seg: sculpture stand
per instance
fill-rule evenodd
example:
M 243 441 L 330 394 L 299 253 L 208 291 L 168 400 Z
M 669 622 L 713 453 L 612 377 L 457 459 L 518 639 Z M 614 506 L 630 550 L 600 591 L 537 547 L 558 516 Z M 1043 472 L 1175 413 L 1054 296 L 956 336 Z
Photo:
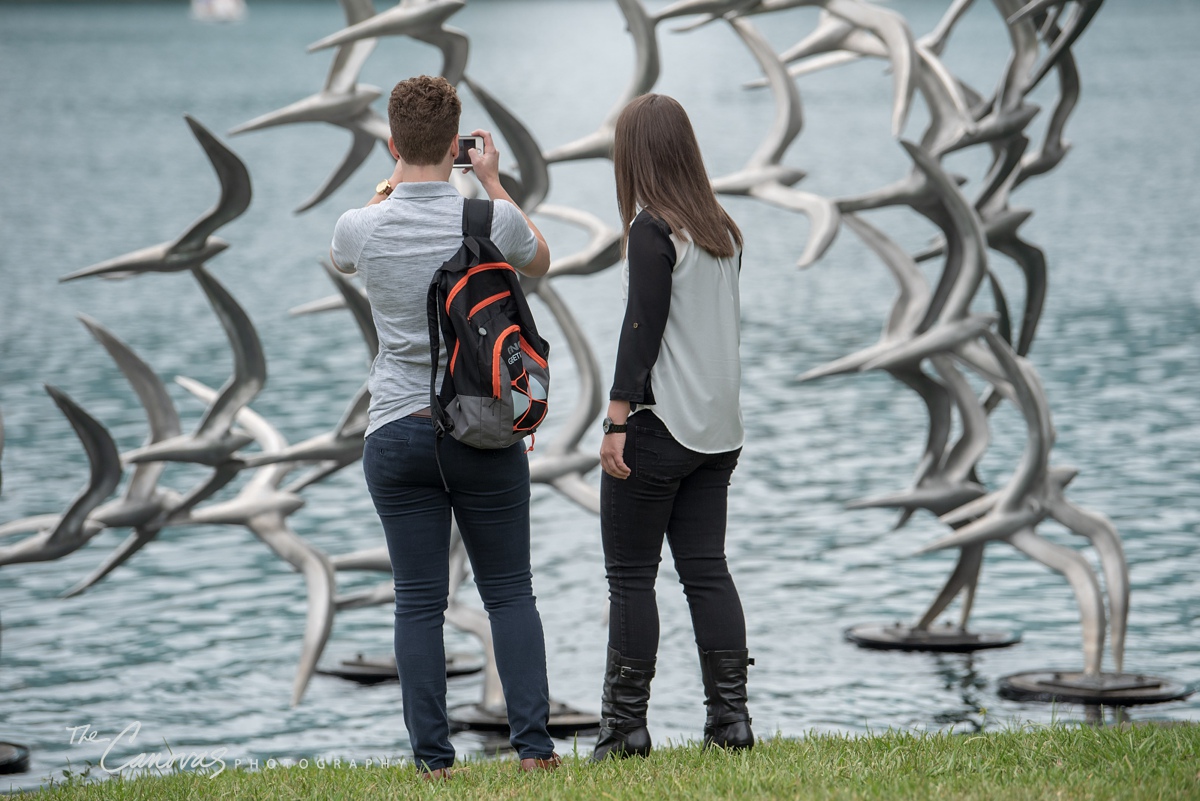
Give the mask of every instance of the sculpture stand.
M 23 745 L 6 742 L 0 742 L 0 775 L 23 773 L 29 769 L 30 749 Z
M 317 670 L 320 674 L 338 677 L 364 685 L 371 685 L 398 680 L 396 663 L 393 655 L 369 658 L 360 653 L 353 659 L 341 661 L 336 668 Z M 451 726 L 457 732 L 470 730 L 507 736 L 509 730 L 505 707 L 502 700 L 498 707 L 483 703 L 462 705 L 449 710 Z M 548 731 L 552 737 L 565 738 L 599 729 L 600 723 L 598 716 L 576 710 L 563 703 L 551 701 Z M 446 656 L 447 677 L 451 678 L 483 672 L 486 666 L 486 660 L 471 654 L 453 653 Z M 0 744 L 0 773 L 3 773 L 4 744 Z
M 509 728 L 505 709 L 502 705 L 498 710 L 481 704 L 460 705 L 449 710 L 449 717 L 452 729 L 459 731 L 469 730 L 498 733 L 507 735 Z M 577 734 L 595 732 L 600 728 L 599 716 L 577 710 L 565 704 L 551 700 L 550 705 L 550 714 L 547 729 L 551 737 L 560 739 L 572 737 Z
M 921 628 L 896 622 L 890 625 L 862 624 L 846 629 L 844 635 L 847 640 L 863 648 L 888 650 L 967 653 L 987 649 L 1008 647 L 1020 642 L 1020 635 L 1012 632 L 999 631 L 983 632 L 971 632 L 948 622 L 942 626 Z
M 968 547 L 961 550 L 957 566 L 936 598 L 915 625 L 907 625 L 897 621 L 890 625 L 874 624 L 863 624 L 845 629 L 844 637 L 860 647 L 873 649 L 954 653 L 968 653 L 986 649 L 1008 647 L 1020 642 L 1020 634 L 1006 631 L 972 632 L 967 627 L 975 596 L 975 591 L 982 563 L 983 547 Z M 947 621 L 941 626 L 933 626 L 934 622 L 959 594 L 963 595 L 963 604 L 957 625 Z
M 1081 671 L 1042 670 L 1011 674 L 1000 679 L 999 695 L 1010 700 L 1075 703 L 1102 706 L 1129 706 L 1164 702 L 1184 699 L 1194 692 L 1185 685 L 1167 678 L 1128 673 L 1102 673 L 1098 675 L 1088 675 Z
M 508 734 L 508 724 L 504 697 L 496 661 L 489 618 L 484 610 L 466 606 L 455 600 L 456 591 L 468 575 L 467 554 L 456 524 L 452 530 L 449 564 L 450 568 L 450 601 L 445 612 L 445 621 L 459 630 L 474 635 L 482 644 L 484 660 L 482 695 L 480 703 L 462 705 L 448 710 L 451 728 L 459 732 L 469 730 Z M 548 731 L 552 737 L 569 737 L 577 733 L 599 729 L 600 721 L 598 716 L 584 713 L 551 699 Z
M 0 741 L 0 775 L 22 773 L 28 771 L 29 767 L 30 749 L 22 745 Z
M 391 681 L 398 681 L 397 667 L 394 655 L 366 658 L 362 653 L 358 653 L 354 659 L 341 661 L 336 668 L 316 670 L 319 674 L 333 676 L 366 685 L 371 685 Z M 451 678 L 478 673 L 484 669 L 485 663 L 482 658 L 467 653 L 450 653 L 446 655 L 446 677 Z

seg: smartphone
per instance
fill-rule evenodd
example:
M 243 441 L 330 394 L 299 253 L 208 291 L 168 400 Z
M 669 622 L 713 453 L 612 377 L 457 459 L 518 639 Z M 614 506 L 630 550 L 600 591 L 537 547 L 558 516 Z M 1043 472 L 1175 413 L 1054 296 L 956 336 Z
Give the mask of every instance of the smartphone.
M 467 135 L 460 135 L 458 139 L 459 152 L 457 157 L 453 163 L 454 167 L 461 168 L 469 168 L 472 166 L 468 151 L 469 149 L 473 148 L 477 150 L 482 154 L 484 150 L 484 142 L 482 136 Z

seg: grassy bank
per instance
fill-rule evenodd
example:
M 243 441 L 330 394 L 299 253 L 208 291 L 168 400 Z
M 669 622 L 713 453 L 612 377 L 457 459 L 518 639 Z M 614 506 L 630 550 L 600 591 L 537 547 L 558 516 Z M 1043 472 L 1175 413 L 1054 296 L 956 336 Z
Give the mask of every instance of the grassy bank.
M 751 753 L 729 754 L 687 746 L 656 750 L 650 758 L 591 765 L 582 751 L 555 773 L 521 776 L 512 760 L 473 761 L 451 781 L 435 785 L 421 780 L 411 766 L 386 768 L 291 768 L 257 772 L 227 770 L 213 778 L 192 772 L 81 784 L 78 780 L 25 796 L 42 801 L 62 799 L 348 799 L 436 798 L 441 799 L 702 799 L 729 798 L 872 799 L 1200 799 L 1200 724 L 1122 728 L 1054 727 L 976 735 L 945 734 L 919 735 L 893 733 L 866 737 L 813 735 L 800 739 L 778 738 L 761 742 Z

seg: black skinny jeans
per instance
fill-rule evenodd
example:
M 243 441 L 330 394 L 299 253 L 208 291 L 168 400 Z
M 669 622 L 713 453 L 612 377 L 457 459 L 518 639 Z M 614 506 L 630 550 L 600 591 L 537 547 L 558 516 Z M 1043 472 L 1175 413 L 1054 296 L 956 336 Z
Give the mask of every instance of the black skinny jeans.
M 654 660 L 659 643 L 659 620 L 654 587 L 665 533 L 689 607 L 697 645 L 704 650 L 737 650 L 746 649 L 746 627 L 741 602 L 728 569 L 724 548 L 725 544 L 728 487 L 741 450 L 708 455 L 689 450 L 674 439 L 660 420 L 647 410 L 630 416 L 623 457 L 632 474 L 624 481 L 604 474 L 601 479 L 601 528 L 610 598 L 609 645 L 627 659 Z

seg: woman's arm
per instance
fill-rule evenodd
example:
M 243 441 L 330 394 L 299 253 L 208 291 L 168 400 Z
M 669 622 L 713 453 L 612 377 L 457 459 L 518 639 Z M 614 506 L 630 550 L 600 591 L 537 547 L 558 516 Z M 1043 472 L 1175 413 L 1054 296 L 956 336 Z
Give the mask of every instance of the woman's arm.
M 650 373 L 657 359 L 670 310 L 671 285 L 676 252 L 667 226 L 643 211 L 631 226 L 628 244 L 629 274 L 628 298 L 620 335 L 614 381 L 610 393 L 608 416 L 618 425 L 627 421 L 633 403 L 654 404 Z M 602 469 L 614 478 L 625 479 L 631 474 L 623 459 L 626 436 L 623 432 L 604 435 L 600 452 Z
M 627 435 L 623 432 L 617 432 L 605 434 L 602 441 L 600 452 L 601 467 L 607 474 L 619 479 L 626 479 L 631 473 L 623 459 L 624 448 Z M 630 412 L 630 404 L 626 401 L 614 401 L 609 403 L 607 416 L 616 424 L 623 425 L 627 422 Z
M 643 212 L 631 226 L 628 242 L 629 280 L 627 303 L 620 334 L 614 381 L 610 391 L 610 399 L 650 405 L 654 403 L 650 372 L 657 360 L 670 309 L 672 273 L 677 255 L 667 225 Z

